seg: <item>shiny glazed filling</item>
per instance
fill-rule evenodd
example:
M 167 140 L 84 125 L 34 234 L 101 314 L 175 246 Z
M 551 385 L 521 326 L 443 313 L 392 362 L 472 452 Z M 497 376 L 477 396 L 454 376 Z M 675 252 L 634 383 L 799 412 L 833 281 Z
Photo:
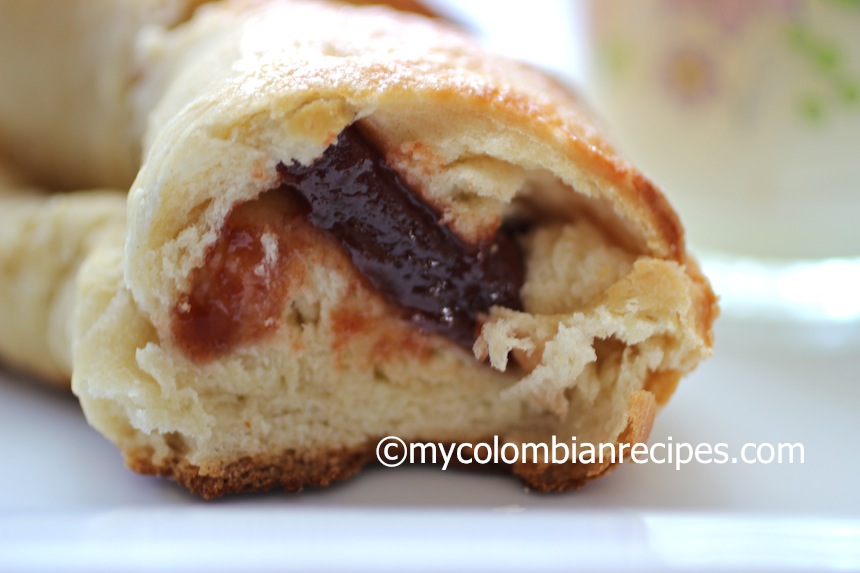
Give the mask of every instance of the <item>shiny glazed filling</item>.
M 278 164 L 281 185 L 267 193 L 291 197 L 292 201 L 267 200 L 268 206 L 250 208 L 243 204 L 229 215 L 217 242 L 208 251 L 203 265 L 192 273 L 190 291 L 173 310 L 173 337 L 181 349 L 194 360 L 208 360 L 228 352 L 237 345 L 254 342 L 275 329 L 289 291 L 301 278 L 294 254 L 300 244 L 333 239 L 348 256 L 353 266 L 378 292 L 400 309 L 403 317 L 425 332 L 442 335 L 468 349 L 476 341 L 478 316 L 496 305 L 520 310 L 520 292 L 524 279 L 523 253 L 509 232 L 503 229 L 489 240 L 475 244 L 466 243 L 441 222 L 439 215 L 402 181 L 356 127 L 349 127 L 311 166 Z

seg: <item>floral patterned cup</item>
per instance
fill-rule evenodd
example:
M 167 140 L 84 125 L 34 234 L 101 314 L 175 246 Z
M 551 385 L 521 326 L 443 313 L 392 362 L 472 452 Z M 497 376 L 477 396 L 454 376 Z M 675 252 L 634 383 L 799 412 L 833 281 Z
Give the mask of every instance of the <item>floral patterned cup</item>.
M 591 89 L 619 144 L 668 193 L 682 215 L 691 241 L 695 246 L 760 257 L 795 258 L 860 257 L 860 0 L 593 0 L 589 5 Z
M 689 239 L 721 299 L 725 340 L 754 344 L 828 347 L 860 344 L 860 166 L 860 0 L 587 0 L 586 90 L 616 136 L 616 143 L 665 190 L 682 215 Z

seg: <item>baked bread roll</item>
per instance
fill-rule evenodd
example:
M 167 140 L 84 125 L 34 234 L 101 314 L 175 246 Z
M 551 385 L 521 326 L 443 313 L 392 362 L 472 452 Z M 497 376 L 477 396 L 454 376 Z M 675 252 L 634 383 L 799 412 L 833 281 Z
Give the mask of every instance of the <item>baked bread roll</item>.
M 234 2 L 202 8 L 191 21 L 152 39 L 148 92 L 155 95 L 145 140 L 146 160 L 131 189 L 126 253 L 109 248 L 85 270 L 99 281 L 82 283 L 84 325 L 75 358 L 74 388 L 92 424 L 120 446 L 133 469 L 170 476 L 207 497 L 233 491 L 320 485 L 348 476 L 372 458 L 377 439 L 392 434 L 408 440 L 475 443 L 498 435 L 504 442 L 548 441 L 552 435 L 594 443 L 644 440 L 657 407 L 667 399 L 678 380 L 710 352 L 714 297 L 684 249 L 682 227 L 661 194 L 604 143 L 569 94 L 539 73 L 485 53 L 469 39 L 439 24 L 386 11 L 307 2 Z M 520 464 L 512 468 L 531 487 L 550 490 L 571 488 L 608 470 L 607 464 Z M 403 188 L 435 215 L 429 222 L 398 204 L 390 188 Z M 522 250 L 519 264 L 491 254 L 510 251 Z M 481 272 L 436 276 L 478 266 Z
M 77 275 L 73 336 L 73 388 L 91 424 L 118 446 L 135 471 L 170 477 L 206 498 L 242 491 L 319 486 L 348 477 L 374 458 L 378 439 L 393 435 L 407 442 L 525 442 L 631 443 L 646 440 L 654 416 L 683 376 L 710 354 L 716 306 L 710 287 L 686 251 L 681 224 L 661 193 L 605 142 L 568 91 L 537 71 L 487 53 L 478 44 L 442 23 L 377 7 L 277 0 L 225 2 L 201 7 L 187 23 L 147 33 L 136 100 L 146 118 L 143 163 L 129 192 L 126 242 L 104 240 L 88 251 Z M 544 491 L 571 489 L 610 470 L 612 462 L 516 463 L 508 467 L 530 487 Z
M 75 282 L 80 264 L 101 241 L 110 240 L 120 244 L 124 241 L 126 200 L 123 193 L 106 191 L 90 191 L 51 196 L 37 189 L 5 160 L 0 152 L 0 318 L 0 360 L 3 364 L 32 374 L 40 380 L 68 389 L 72 370 L 72 319 L 76 300 Z
M 36 183 L 55 189 L 75 189 L 105 187 L 127 189 L 134 177 L 140 164 L 140 140 L 143 123 L 136 115 L 133 89 L 141 71 L 135 50 L 149 27 L 170 27 L 186 19 L 202 0 L 0 0 L 0 143 L 4 143 L 10 156 Z

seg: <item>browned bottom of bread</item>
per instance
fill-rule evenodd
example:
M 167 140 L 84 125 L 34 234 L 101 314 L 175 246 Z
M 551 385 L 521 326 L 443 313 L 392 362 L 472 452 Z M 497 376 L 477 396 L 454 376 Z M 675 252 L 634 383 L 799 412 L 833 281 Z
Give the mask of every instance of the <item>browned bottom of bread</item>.
M 287 491 L 298 491 L 306 487 L 324 487 L 335 481 L 347 479 L 355 474 L 374 457 L 374 444 L 368 443 L 352 449 L 346 448 L 324 452 L 299 452 L 290 450 L 277 455 L 260 455 L 252 457 L 245 457 L 216 468 L 208 468 L 206 474 L 199 467 L 177 456 L 165 460 L 159 465 L 153 463 L 152 450 L 147 448 L 131 452 L 126 456 L 126 464 L 133 470 L 142 474 L 156 475 L 172 479 L 206 499 L 213 499 L 229 493 L 258 492 L 280 488 Z
M 156 463 L 153 448 L 145 447 L 132 451 L 126 457 L 126 464 L 140 474 L 156 475 L 174 480 L 205 499 L 212 499 L 231 493 L 260 492 L 278 489 L 293 492 L 309 487 L 325 487 L 334 482 L 350 478 L 376 459 L 376 450 L 379 440 L 369 440 L 355 447 L 316 451 L 287 450 L 279 454 L 249 456 L 217 466 L 204 469 L 185 460 L 181 452 L 181 444 L 176 444 L 177 453 Z M 527 488 L 542 492 L 556 492 L 577 489 L 590 480 L 602 476 L 613 469 L 618 463 L 533 463 L 529 462 L 476 464 L 462 465 L 455 456 L 451 461 L 451 466 L 470 470 L 507 472 L 520 478 Z M 657 409 L 652 393 L 639 391 L 631 398 L 628 424 L 617 444 L 632 444 L 646 441 Z M 484 438 L 460 442 L 438 443 L 445 449 L 456 448 L 462 443 L 472 445 L 462 450 L 466 459 L 472 459 L 474 447 L 480 444 L 493 445 L 493 437 Z M 406 447 L 423 440 L 405 441 Z
M 167 460 L 162 466 L 152 463 L 151 452 L 144 450 L 131 453 L 126 459 L 127 466 L 141 474 L 156 475 L 174 480 L 192 492 L 208 500 L 232 493 L 262 492 L 279 489 L 291 492 L 300 491 L 307 487 L 325 487 L 335 482 L 350 478 L 375 459 L 376 442 L 368 442 L 352 449 L 342 449 L 319 453 L 288 451 L 279 455 L 246 457 L 217 468 L 208 468 L 209 473 L 203 473 L 200 468 L 178 457 Z M 526 486 L 537 491 L 552 492 L 572 490 L 608 471 L 613 465 L 603 467 L 597 474 L 592 474 L 594 467 L 590 465 L 570 463 L 553 465 L 499 463 L 465 466 L 452 459 L 452 467 L 482 471 L 508 472 L 520 478 Z M 460 445 L 448 443 L 445 448 Z M 493 440 L 483 440 L 489 444 Z

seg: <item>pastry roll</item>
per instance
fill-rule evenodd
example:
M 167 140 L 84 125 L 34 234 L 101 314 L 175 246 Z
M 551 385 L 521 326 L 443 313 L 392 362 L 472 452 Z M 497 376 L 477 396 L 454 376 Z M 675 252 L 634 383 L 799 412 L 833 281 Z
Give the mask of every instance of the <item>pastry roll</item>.
M 239 0 L 203 6 L 186 23 L 146 35 L 137 99 L 145 116 L 144 161 L 129 191 L 126 241 L 102 241 L 86 256 L 77 276 L 73 338 L 73 387 L 91 424 L 119 447 L 131 469 L 170 477 L 204 497 L 281 487 L 293 490 L 346 478 L 373 459 L 379 438 L 396 436 L 407 442 L 489 443 L 631 443 L 646 440 L 656 411 L 668 400 L 680 378 L 710 354 L 716 306 L 712 291 L 685 249 L 682 226 L 661 192 L 612 150 L 566 89 L 532 68 L 489 54 L 474 41 L 443 23 L 378 7 L 357 7 L 324 2 Z M 611 461 L 556 464 L 521 460 L 507 467 L 530 487 L 546 491 L 571 489 L 612 469 Z
M 36 183 L 55 189 L 74 189 L 104 187 L 127 189 L 135 175 L 140 163 L 140 137 L 145 122 L 135 116 L 134 86 L 141 72 L 136 53 L 138 43 L 150 27 L 170 27 L 188 18 L 200 0 L 0 0 L 0 143 L 4 143 L 10 156 Z
M 0 318 L 0 363 L 33 374 L 36 378 L 68 390 L 72 371 L 72 328 L 76 297 L 75 282 L 80 264 L 97 245 L 106 240 L 122 243 L 124 239 L 126 202 L 124 193 L 107 191 L 90 191 L 52 196 L 36 188 L 0 154 Z

